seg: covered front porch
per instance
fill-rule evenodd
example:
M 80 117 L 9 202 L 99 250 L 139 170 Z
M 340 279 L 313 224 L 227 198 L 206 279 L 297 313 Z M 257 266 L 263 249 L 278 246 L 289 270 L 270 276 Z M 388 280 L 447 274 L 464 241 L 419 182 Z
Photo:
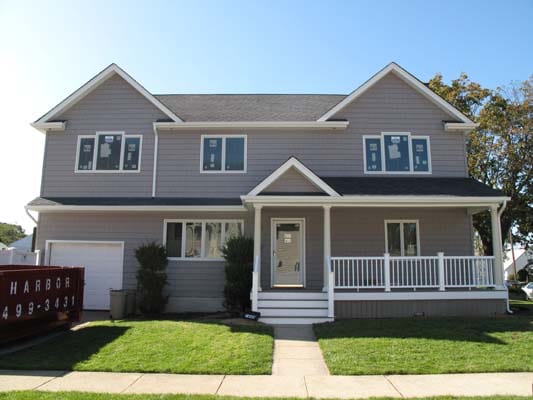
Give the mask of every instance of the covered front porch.
M 418 315 L 493 314 L 505 311 L 507 295 L 503 282 L 500 216 L 507 200 L 497 192 L 469 178 L 412 178 L 378 177 L 320 178 L 297 159 L 291 158 L 242 198 L 243 203 L 254 210 L 254 257 L 252 298 L 252 310 L 261 312 L 263 321 L 274 323 L 322 322 L 335 318 Z M 487 210 L 491 213 L 493 256 L 474 256 L 472 215 Z M 374 308 L 373 312 L 359 311 L 366 307 Z

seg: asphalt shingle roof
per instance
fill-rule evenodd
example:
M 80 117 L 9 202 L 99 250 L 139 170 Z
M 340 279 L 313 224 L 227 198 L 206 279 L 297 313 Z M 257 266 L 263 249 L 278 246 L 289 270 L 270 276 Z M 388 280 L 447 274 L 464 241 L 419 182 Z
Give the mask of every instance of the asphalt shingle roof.
M 190 122 L 243 121 L 315 121 L 346 97 L 345 95 L 313 94 L 192 94 L 185 95 L 175 94 L 154 96 L 183 120 Z

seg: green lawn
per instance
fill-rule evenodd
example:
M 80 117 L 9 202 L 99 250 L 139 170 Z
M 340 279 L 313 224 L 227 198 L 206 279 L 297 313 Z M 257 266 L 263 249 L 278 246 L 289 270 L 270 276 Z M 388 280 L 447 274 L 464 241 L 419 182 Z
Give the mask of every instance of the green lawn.
M 533 363 L 525 361 L 527 355 L 533 354 L 533 317 L 502 317 L 500 318 L 453 318 L 413 319 L 409 318 L 397 319 L 349 320 L 315 326 L 315 330 L 327 364 L 332 374 L 343 375 L 384 374 L 419 374 L 520 371 L 533 371 Z
M 207 395 L 136 395 L 85 393 L 75 392 L 57 392 L 53 393 L 47 392 L 25 391 L 13 392 L 0 393 L 0 400 L 55 400 L 59 399 L 64 400 L 243 400 L 248 398 L 240 397 L 221 396 Z M 521 400 L 530 399 L 530 397 L 512 396 L 463 397 L 442 396 L 444 397 L 422 398 L 411 399 L 414 400 Z M 253 400 L 298 400 L 293 398 L 277 398 L 273 399 L 263 398 L 253 398 Z M 393 398 L 372 398 L 372 400 L 393 400 Z
M 116 322 L 106 321 L 91 323 L 88 327 L 75 331 L 69 331 L 49 341 L 19 352 L 0 357 L 0 369 L 32 369 L 57 370 L 133 372 L 159 372 L 197 374 L 271 374 L 273 347 L 273 333 L 271 327 L 257 326 L 229 326 L 219 323 L 204 321 L 200 322 L 167 320 L 133 320 Z
M 516 308 L 520 310 L 522 312 L 526 312 L 533 313 L 533 301 L 524 300 L 520 300 L 516 299 L 518 300 L 510 300 L 510 304 L 511 308 Z

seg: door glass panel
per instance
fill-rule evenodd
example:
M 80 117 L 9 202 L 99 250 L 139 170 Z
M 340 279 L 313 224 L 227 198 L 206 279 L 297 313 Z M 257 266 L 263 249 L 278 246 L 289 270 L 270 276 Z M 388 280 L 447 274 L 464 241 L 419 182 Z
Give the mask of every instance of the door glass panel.
M 276 223 L 275 228 L 275 239 L 274 270 L 274 285 L 303 285 L 303 278 L 301 260 L 301 246 L 302 242 L 301 231 L 301 223 Z
M 418 252 L 417 245 L 417 238 L 416 223 L 403 223 L 404 237 L 404 256 L 416 256 Z
M 182 245 L 182 223 L 168 223 L 167 227 L 166 248 L 168 257 L 181 257 Z
M 387 252 L 392 256 L 401 256 L 401 238 L 400 223 L 387 223 L 387 243 L 388 247 Z

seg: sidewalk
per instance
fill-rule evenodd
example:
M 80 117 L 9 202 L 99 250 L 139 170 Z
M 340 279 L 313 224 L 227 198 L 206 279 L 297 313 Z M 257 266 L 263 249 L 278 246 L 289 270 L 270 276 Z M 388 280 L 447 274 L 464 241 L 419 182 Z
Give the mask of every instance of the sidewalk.
M 46 371 L 0 371 L 0 391 L 23 390 L 103 392 L 114 393 L 160 394 L 176 393 L 244 396 L 251 397 L 347 398 L 390 397 L 414 397 L 447 395 L 460 396 L 515 395 L 532 396 L 533 373 L 502 373 L 423 375 L 330 376 L 326 375 L 286 376 L 267 375 L 263 376 L 153 374 L 129 373 L 81 372 Z

